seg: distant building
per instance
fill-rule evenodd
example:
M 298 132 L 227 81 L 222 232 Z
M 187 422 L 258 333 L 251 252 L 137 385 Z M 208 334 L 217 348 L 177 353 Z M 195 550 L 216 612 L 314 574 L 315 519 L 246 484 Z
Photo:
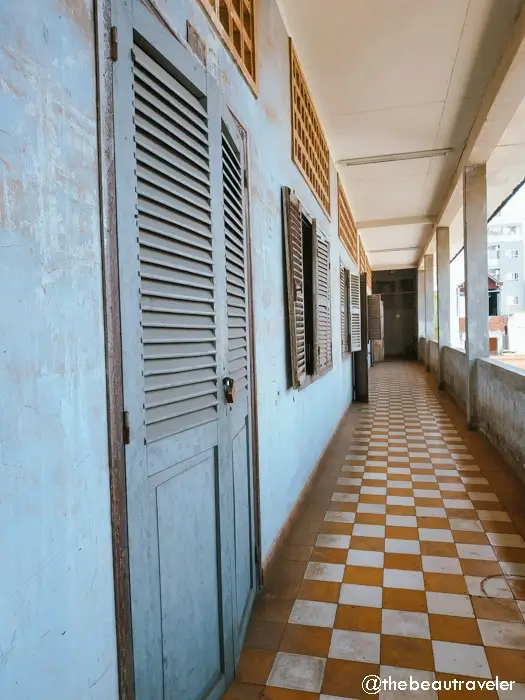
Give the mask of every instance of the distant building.
M 511 315 L 525 309 L 525 250 L 522 227 L 522 223 L 504 224 L 497 223 L 488 227 L 488 260 L 489 276 L 501 283 L 500 313 L 504 315 Z

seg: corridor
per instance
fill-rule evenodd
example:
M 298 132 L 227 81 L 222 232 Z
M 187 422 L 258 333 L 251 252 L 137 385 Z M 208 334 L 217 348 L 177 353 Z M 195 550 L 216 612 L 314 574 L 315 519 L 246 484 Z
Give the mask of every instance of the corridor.
M 235 682 L 225 696 L 229 700 L 294 700 L 331 696 L 354 699 L 367 697 L 360 684 L 368 674 L 398 680 L 502 679 L 515 682 L 512 689 L 429 690 L 415 694 L 381 690 L 380 698 L 525 698 L 525 489 L 479 435 L 467 431 L 462 415 L 447 396 L 439 393 L 429 375 L 417 364 L 387 363 L 373 367 L 370 405 L 353 406 L 328 451 L 269 572 L 261 596 L 256 603 Z

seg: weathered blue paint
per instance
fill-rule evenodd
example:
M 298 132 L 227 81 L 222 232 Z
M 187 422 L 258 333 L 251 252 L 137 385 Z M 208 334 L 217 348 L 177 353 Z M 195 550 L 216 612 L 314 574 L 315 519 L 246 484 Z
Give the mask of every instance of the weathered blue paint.
M 12 700 L 63 700 L 114 700 L 117 696 L 117 682 L 109 494 L 97 149 L 94 46 L 93 0 L 4 0 L 0 5 L 0 295 L 3 303 L 0 318 L 0 673 L 0 697 Z
M 339 258 L 348 259 L 337 238 L 337 196 L 335 168 L 332 167 L 332 222 L 328 221 L 298 169 L 291 160 L 290 97 L 288 36 L 275 0 L 258 1 L 258 40 L 259 96 L 255 98 L 236 65 L 196 0 L 158 0 L 158 5 L 170 19 L 180 36 L 185 37 L 187 19 L 192 23 L 206 43 L 208 51 L 208 69 L 216 78 L 232 110 L 247 128 L 250 141 L 251 212 L 254 300 L 258 390 L 262 549 L 263 558 L 267 555 L 297 498 L 335 429 L 351 397 L 351 372 L 349 359 L 342 362 L 340 349 L 339 284 Z M 281 211 L 281 188 L 285 184 L 295 189 L 302 202 L 329 236 L 332 244 L 332 278 L 333 370 L 303 391 L 287 390 L 286 367 L 286 328 Z

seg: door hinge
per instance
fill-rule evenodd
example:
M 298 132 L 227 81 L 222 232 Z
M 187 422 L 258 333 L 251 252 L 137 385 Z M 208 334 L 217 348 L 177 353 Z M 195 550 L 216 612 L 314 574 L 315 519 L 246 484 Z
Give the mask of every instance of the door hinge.
M 124 445 L 130 444 L 130 429 L 129 412 L 124 410 L 123 415 L 123 441 Z
M 110 32 L 110 54 L 112 61 L 116 62 L 118 59 L 118 29 L 116 26 L 112 26 Z
M 243 178 L 244 188 L 247 189 L 248 189 L 248 172 L 247 168 L 244 168 L 243 173 Z

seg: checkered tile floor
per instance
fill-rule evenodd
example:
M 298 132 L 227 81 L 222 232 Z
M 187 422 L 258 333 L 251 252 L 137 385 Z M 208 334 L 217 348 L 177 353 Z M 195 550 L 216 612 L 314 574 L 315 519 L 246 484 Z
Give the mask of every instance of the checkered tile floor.
M 497 677 L 521 683 L 511 691 L 463 692 L 462 697 L 525 699 L 525 542 L 419 369 L 392 364 L 375 371 L 370 405 L 363 411 L 340 472 L 335 476 L 329 505 L 311 546 L 295 547 L 296 563 L 305 573 L 295 596 L 265 600 L 269 613 L 253 619 L 230 698 L 311 699 L 321 697 L 362 698 L 361 679 L 370 674 L 400 678 L 440 679 L 461 678 L 488 679 Z M 455 698 L 454 692 L 420 691 L 417 698 Z M 379 698 L 403 697 L 385 691 Z

